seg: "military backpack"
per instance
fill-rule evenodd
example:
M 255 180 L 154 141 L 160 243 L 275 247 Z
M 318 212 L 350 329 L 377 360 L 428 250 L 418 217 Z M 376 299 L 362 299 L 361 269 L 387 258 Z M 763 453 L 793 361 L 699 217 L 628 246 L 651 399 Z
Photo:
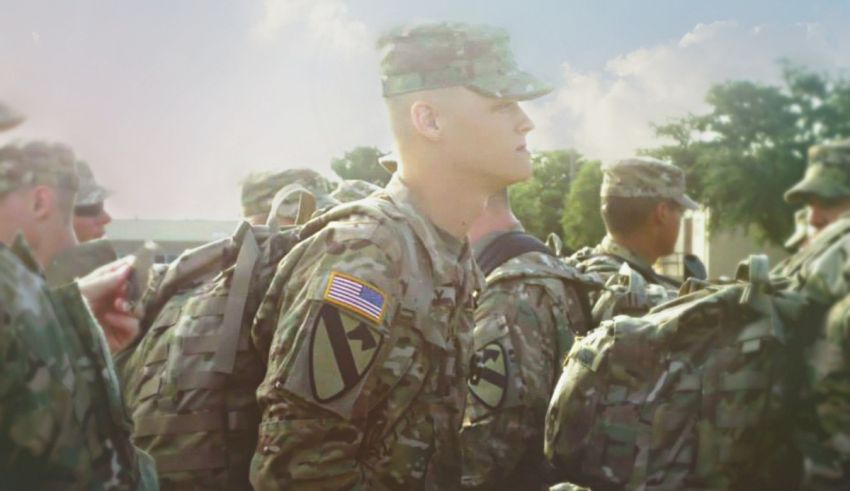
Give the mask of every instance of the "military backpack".
M 738 280 L 731 284 L 706 286 L 656 307 L 642 318 L 619 316 L 604 323 L 572 347 L 546 417 L 545 455 L 559 470 L 558 478 L 599 489 L 780 489 L 798 475 L 787 418 L 794 403 L 795 367 L 801 367 L 793 329 L 809 310 L 809 303 L 799 294 L 781 289 L 769 276 L 766 256 L 754 256 L 739 269 Z

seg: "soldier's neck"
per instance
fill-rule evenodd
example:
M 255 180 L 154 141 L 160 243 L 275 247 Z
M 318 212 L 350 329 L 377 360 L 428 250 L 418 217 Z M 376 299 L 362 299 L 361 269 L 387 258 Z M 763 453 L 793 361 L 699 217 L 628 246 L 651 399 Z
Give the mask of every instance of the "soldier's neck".
M 402 178 L 416 200 L 417 205 L 420 209 L 431 221 L 434 225 L 444 230 L 459 240 L 464 240 L 472 224 L 484 209 L 487 199 L 492 191 L 477 188 L 466 179 L 444 174 L 431 168 L 432 172 L 428 173 L 412 172 L 406 169 L 400 169 Z
M 613 240 L 621 246 L 627 249 L 649 265 L 653 265 L 657 261 L 660 256 L 656 251 L 656 247 L 654 238 L 648 234 L 637 234 L 625 237 L 617 235 L 612 235 Z

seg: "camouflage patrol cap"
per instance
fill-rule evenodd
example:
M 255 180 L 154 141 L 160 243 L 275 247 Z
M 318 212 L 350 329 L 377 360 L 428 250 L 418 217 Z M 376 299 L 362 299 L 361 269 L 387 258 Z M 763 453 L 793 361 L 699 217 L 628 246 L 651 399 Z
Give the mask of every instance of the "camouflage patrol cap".
M 289 169 L 279 172 L 264 172 L 251 174 L 242 182 L 242 213 L 244 217 L 260 215 L 266 215 L 270 212 L 273 199 L 277 192 L 286 186 L 292 184 L 299 184 L 312 193 L 316 198 L 317 202 L 321 202 L 326 199 L 332 188 L 330 183 L 318 173 L 310 169 L 299 168 L 297 169 Z
M 355 179 L 342 180 L 338 185 L 336 189 L 329 196 L 340 203 L 344 203 L 362 199 L 381 189 L 379 186 L 366 181 Z
M 850 197 L 850 139 L 827 143 L 810 147 L 808 153 L 808 165 L 803 179 L 786 192 L 784 197 L 787 202 L 795 204 L 804 202 L 813 197 L 825 200 L 832 200 Z
M 665 198 L 674 200 L 686 209 L 698 209 L 698 204 L 686 195 L 685 176 L 682 170 L 670 163 L 649 157 L 631 157 L 603 167 L 603 181 L 601 189 L 601 196 Z
M 25 120 L 23 116 L 16 112 L 10 107 L 2 102 L 0 102 L 0 131 L 10 130 Z
M 514 100 L 528 100 L 547 94 L 553 88 L 532 75 L 519 69 L 514 60 L 509 44 L 509 36 L 505 30 L 496 27 L 458 23 L 432 23 L 399 27 L 383 35 L 378 42 L 378 47 L 382 52 L 381 70 L 384 97 L 425 90 L 464 86 L 491 98 Z
M 86 161 L 77 161 L 76 166 L 77 175 L 79 180 L 79 188 L 75 206 L 89 206 L 98 204 L 103 202 L 110 193 L 107 189 L 99 185 L 96 181 L 90 166 Z
M 76 191 L 78 187 L 78 180 L 75 167 L 73 153 L 69 147 L 61 144 L 52 144 L 40 141 L 33 141 L 23 145 L 15 144 L 10 144 L 0 148 L 0 195 L 4 194 L 24 186 L 45 185 Z

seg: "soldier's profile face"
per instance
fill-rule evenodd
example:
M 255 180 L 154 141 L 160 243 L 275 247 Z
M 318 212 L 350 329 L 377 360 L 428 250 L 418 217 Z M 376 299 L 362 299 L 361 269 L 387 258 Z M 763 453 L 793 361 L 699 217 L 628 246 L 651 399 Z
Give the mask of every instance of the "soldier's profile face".
M 102 202 L 98 205 L 93 205 L 81 211 L 76 210 L 73 219 L 73 225 L 76 237 L 80 243 L 101 238 L 105 235 L 106 231 L 105 226 L 111 222 L 111 215 L 104 209 Z
M 825 200 L 815 197 L 811 197 L 806 206 L 808 210 L 808 222 L 812 229 L 812 236 L 816 235 L 824 228 L 839 218 L 843 214 L 850 211 L 850 197 L 833 200 Z
M 512 183 L 526 179 L 531 175 L 530 155 L 526 145 L 526 134 L 534 128 L 533 123 L 517 102 L 502 100 L 486 97 L 466 88 L 458 88 L 449 105 L 441 108 L 442 137 L 446 149 L 453 161 L 484 178 L 490 178 L 500 188 Z

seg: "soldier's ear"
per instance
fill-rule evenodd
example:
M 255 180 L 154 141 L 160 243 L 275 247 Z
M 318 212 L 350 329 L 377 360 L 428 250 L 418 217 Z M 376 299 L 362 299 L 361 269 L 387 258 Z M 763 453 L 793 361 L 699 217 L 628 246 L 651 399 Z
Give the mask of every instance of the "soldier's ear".
M 51 216 L 54 212 L 56 208 L 57 197 L 55 191 L 50 186 L 39 185 L 32 189 L 30 197 L 30 205 L 33 216 L 36 220 L 43 220 Z
M 435 141 L 439 139 L 441 134 L 440 127 L 438 120 L 436 108 L 430 103 L 423 101 L 415 101 L 410 108 L 410 112 L 411 124 L 420 135 L 428 140 Z

